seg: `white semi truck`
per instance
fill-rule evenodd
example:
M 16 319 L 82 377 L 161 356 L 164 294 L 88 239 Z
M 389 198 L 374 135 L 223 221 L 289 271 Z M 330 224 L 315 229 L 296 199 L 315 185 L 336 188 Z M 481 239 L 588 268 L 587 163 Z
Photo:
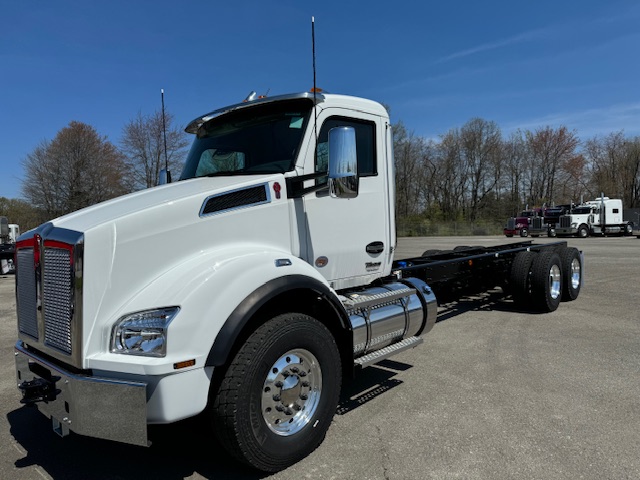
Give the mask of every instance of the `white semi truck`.
M 453 294 L 503 287 L 513 297 L 517 308 L 551 311 L 580 294 L 583 256 L 564 242 L 536 246 L 530 241 L 491 247 L 463 247 L 447 252 L 427 252 L 420 257 L 395 261 L 394 170 L 391 127 L 386 109 L 372 101 L 342 95 L 304 93 L 245 101 L 198 117 L 186 127 L 195 138 L 179 181 L 125 196 L 60 217 L 22 235 L 18 240 L 16 289 L 19 339 L 15 347 L 17 380 L 24 404 L 34 406 L 51 419 L 55 430 L 62 436 L 72 433 L 148 446 L 147 425 L 172 423 L 207 411 L 215 434 L 234 457 L 264 471 L 278 471 L 304 458 L 322 442 L 338 405 L 341 388 L 359 369 L 421 343 L 436 321 L 436 294 Z
M 622 200 L 618 199 L 611 199 L 602 195 L 592 201 L 588 201 L 571 209 L 569 213 L 561 216 L 556 231 L 557 235 L 573 235 L 584 238 L 589 236 L 598 235 L 633 235 L 633 223 L 628 221 L 623 221 L 623 207 Z
M 13 261 L 15 250 L 16 239 L 19 237 L 20 233 L 19 225 L 9 223 L 7 217 L 3 216 L 0 216 L 0 274 L 6 274 L 14 271 L 14 266 Z

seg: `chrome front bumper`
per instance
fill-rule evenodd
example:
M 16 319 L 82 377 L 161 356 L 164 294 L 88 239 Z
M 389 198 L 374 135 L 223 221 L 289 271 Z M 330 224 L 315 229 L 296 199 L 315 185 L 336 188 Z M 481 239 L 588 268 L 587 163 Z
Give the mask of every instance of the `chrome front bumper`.
M 27 350 L 22 341 L 17 341 L 15 348 L 16 375 L 18 386 L 23 392 L 23 403 L 34 405 L 44 414 L 52 419 L 54 430 L 63 437 L 71 431 L 78 434 L 136 445 L 148 446 L 147 429 L 147 409 L 146 384 L 142 383 L 106 378 L 77 375 L 67 371 Z

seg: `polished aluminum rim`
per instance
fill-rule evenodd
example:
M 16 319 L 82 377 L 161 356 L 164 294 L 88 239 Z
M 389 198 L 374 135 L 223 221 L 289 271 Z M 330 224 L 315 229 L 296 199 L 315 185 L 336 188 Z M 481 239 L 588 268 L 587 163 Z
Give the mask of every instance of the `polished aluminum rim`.
M 312 353 L 304 349 L 294 349 L 281 356 L 271 367 L 263 385 L 261 406 L 263 418 L 270 430 L 279 435 L 286 436 L 295 434 L 307 425 L 318 408 L 322 387 L 322 374 L 319 362 Z
M 574 258 L 571 263 L 571 285 L 573 289 L 577 289 L 580 284 L 581 270 L 580 261 L 576 258 Z
M 561 275 L 560 266 L 553 264 L 549 272 L 549 280 L 550 294 L 553 299 L 555 299 L 559 297 L 561 289 Z

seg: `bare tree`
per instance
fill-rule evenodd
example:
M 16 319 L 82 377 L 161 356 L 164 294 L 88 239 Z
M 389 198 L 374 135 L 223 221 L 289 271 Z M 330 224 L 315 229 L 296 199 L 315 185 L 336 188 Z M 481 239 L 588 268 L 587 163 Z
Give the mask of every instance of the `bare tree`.
M 420 213 L 420 209 L 418 203 L 418 194 L 421 162 L 424 153 L 425 143 L 423 139 L 414 135 L 413 132 L 408 132 L 401 122 L 394 126 L 393 133 L 395 165 L 396 199 L 396 213 L 398 217 L 408 217 Z
M 467 180 L 463 168 L 463 153 L 459 130 L 453 129 L 441 137 L 437 150 L 437 155 L 434 159 L 434 166 L 432 180 L 437 198 L 438 208 L 443 220 L 459 220 L 463 212 L 465 189 Z
M 526 163 L 527 153 L 524 136 L 521 130 L 511 134 L 508 140 L 504 141 L 502 150 L 504 157 L 505 172 L 504 179 L 504 185 L 506 196 L 505 200 L 509 214 L 515 214 L 522 208 L 523 198 L 523 184 L 526 167 Z
M 160 172 L 165 166 L 165 149 L 162 112 L 158 111 L 150 115 L 143 115 L 139 112 L 136 118 L 125 125 L 121 142 L 121 148 L 127 159 L 127 163 L 131 171 L 132 188 L 136 190 L 151 187 L 158 185 Z M 172 126 L 173 118 L 171 114 L 165 113 L 166 133 L 166 146 L 168 165 L 174 176 L 180 173 L 186 148 L 189 142 L 186 134 L 182 129 Z
M 19 199 L 9 199 L 4 197 L 0 197 L 0 216 L 6 216 L 9 220 L 10 223 L 15 223 L 19 224 L 22 232 L 32 229 L 48 219 L 47 218 L 42 211 L 36 209 L 27 201 Z
M 495 122 L 474 118 L 466 123 L 460 130 L 460 138 L 463 155 L 464 170 L 467 181 L 467 218 L 472 222 L 476 220 L 486 198 L 491 194 L 495 192 L 500 180 L 502 164 L 502 142 L 500 129 Z
M 629 208 L 640 206 L 640 138 L 630 139 L 625 138 L 623 132 L 619 132 L 610 134 L 603 138 L 595 137 L 586 142 L 585 153 L 590 164 L 591 176 L 591 187 L 590 192 L 593 196 L 598 195 L 602 192 L 610 196 L 614 196 L 622 199 L 625 206 Z
M 555 130 L 548 126 L 532 132 L 528 131 L 526 135 L 529 158 L 528 183 L 528 196 L 527 201 L 532 204 L 548 203 L 556 200 L 556 194 L 555 187 L 560 169 L 567 162 L 576 156 L 576 150 L 580 142 L 575 131 L 569 131 L 564 125 Z
M 41 142 L 24 160 L 25 178 L 22 188 L 25 198 L 29 200 L 34 207 L 45 212 L 48 217 L 57 216 L 124 194 L 128 191 L 123 184 L 125 166 L 122 155 L 118 151 L 105 137 L 101 137 L 92 126 L 73 120 L 68 126 L 59 131 L 54 140 Z

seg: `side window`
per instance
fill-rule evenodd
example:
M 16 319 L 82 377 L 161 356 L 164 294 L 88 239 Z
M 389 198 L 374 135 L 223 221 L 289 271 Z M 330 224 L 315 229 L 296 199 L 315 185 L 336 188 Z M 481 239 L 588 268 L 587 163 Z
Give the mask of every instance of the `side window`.
M 357 159 L 358 167 L 358 175 L 362 177 L 377 175 L 377 165 L 375 151 L 375 124 L 371 122 L 357 120 L 339 117 L 331 117 L 323 124 L 318 137 L 317 154 L 315 168 L 316 172 L 328 172 L 328 133 L 333 127 L 348 126 L 355 128 L 356 138 Z M 326 184 L 326 178 L 321 181 Z

